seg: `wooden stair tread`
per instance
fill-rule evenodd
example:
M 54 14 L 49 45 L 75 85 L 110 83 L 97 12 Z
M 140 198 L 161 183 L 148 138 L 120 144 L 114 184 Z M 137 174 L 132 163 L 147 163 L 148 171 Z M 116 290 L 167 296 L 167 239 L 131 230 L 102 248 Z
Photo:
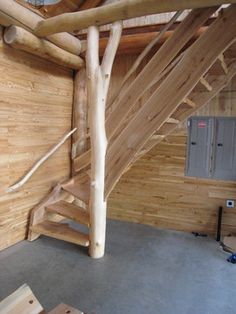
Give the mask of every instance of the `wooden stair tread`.
M 69 193 L 73 195 L 77 198 L 88 204 L 89 200 L 90 192 L 90 188 L 89 184 L 85 186 L 86 185 L 74 184 L 70 184 L 66 186 L 63 186 L 63 189 Z
M 171 117 L 167 119 L 166 122 L 167 123 L 174 124 L 178 124 L 180 121 L 174 118 Z
M 85 225 L 89 225 L 89 216 L 87 212 L 82 208 L 76 205 L 69 203 L 65 201 L 61 200 L 61 201 L 48 205 L 46 208 L 47 211 L 55 213 L 75 221 L 81 223 Z
M 72 307 L 62 303 L 62 304 L 59 305 L 54 309 L 47 314 L 63 314 L 67 313 L 74 314 L 82 314 L 84 313 L 74 308 L 72 308 Z
M 187 98 L 185 98 L 183 102 L 184 103 L 188 105 L 189 107 L 194 108 L 196 107 L 196 105 L 191 99 Z
M 74 177 L 66 183 L 62 185 L 63 190 L 64 190 L 71 194 L 77 198 L 81 200 L 87 204 L 89 203 L 90 193 L 90 177 L 85 173 L 86 174 L 79 175 Z
M 41 234 L 52 237 L 57 239 L 62 240 L 76 244 L 87 247 L 89 246 L 89 236 L 73 229 L 68 226 L 70 225 L 66 224 L 58 223 L 49 221 L 45 221 L 43 222 L 31 227 L 31 230 L 36 233 Z

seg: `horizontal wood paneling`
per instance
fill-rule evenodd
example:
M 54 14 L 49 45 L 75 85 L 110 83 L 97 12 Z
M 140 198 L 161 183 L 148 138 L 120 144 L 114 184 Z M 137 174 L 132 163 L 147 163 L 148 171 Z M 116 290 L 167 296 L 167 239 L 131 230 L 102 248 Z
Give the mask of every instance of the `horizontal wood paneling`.
M 224 206 L 223 227 L 223 232 L 227 233 L 232 231 L 236 232 L 236 208 L 232 209 L 227 209 L 225 205 L 227 199 L 236 199 L 236 182 L 229 182 L 186 177 L 184 175 L 186 150 L 186 123 L 183 123 L 175 134 L 168 137 L 166 140 L 159 144 L 141 159 L 136 162 L 127 173 L 125 173 L 110 196 L 108 203 L 108 214 L 110 218 L 146 224 L 164 228 L 187 231 L 194 231 L 214 233 L 216 228 L 217 212 L 219 206 Z M 225 116 L 236 116 L 236 77 L 221 93 L 204 108 L 196 114 L 200 115 Z M 122 57 L 118 57 L 117 62 L 118 66 L 114 68 L 112 82 L 113 90 L 119 85 L 120 79 L 128 69 L 128 64 L 127 59 L 122 62 Z
M 38 159 L 42 157 L 71 127 L 71 114 L 73 89 L 72 72 L 26 53 L 20 52 L 1 44 L 0 50 L 0 168 L 0 249 L 7 247 L 25 238 L 30 210 L 46 196 L 51 188 L 59 181 L 69 176 L 70 168 L 69 152 L 70 148 L 70 141 L 66 142 L 32 177 L 24 187 L 17 192 L 7 195 L 3 192 L 5 188 L 14 183 L 22 177 Z

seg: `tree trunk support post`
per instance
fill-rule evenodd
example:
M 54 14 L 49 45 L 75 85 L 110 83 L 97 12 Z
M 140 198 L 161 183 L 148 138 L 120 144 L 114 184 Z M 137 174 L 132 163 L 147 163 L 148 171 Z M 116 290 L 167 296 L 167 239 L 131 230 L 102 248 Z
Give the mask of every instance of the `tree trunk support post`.
M 91 175 L 90 198 L 89 209 L 90 207 L 90 255 L 94 258 L 99 258 L 103 257 L 105 250 L 106 216 L 106 200 L 104 196 L 105 184 L 105 161 L 107 146 L 107 141 L 105 127 L 105 114 L 107 97 L 111 74 L 112 67 L 121 36 L 122 28 L 122 22 L 119 21 L 112 24 L 110 36 L 101 65 L 99 62 L 99 31 L 97 26 L 92 26 L 88 29 L 87 52 L 86 56 L 87 66 L 88 105 L 89 111 L 89 116 L 91 147 Z

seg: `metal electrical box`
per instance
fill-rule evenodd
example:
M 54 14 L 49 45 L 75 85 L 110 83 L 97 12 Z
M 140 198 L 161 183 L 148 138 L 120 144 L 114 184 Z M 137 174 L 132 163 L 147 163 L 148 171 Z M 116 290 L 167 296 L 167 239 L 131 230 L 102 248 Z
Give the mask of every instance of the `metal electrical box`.
M 215 128 L 215 143 L 213 163 L 213 178 L 218 179 L 232 180 L 236 180 L 236 118 L 217 118 Z
M 188 120 L 188 143 L 187 156 L 186 175 L 188 176 L 208 178 L 210 176 L 212 141 L 212 131 L 213 127 L 214 119 L 206 117 L 193 117 Z
M 218 179 L 227 180 L 236 180 L 236 118 L 229 118 L 225 117 L 221 118 L 205 117 L 191 117 L 188 121 L 188 140 L 186 162 L 186 168 L 185 172 L 186 176 Z

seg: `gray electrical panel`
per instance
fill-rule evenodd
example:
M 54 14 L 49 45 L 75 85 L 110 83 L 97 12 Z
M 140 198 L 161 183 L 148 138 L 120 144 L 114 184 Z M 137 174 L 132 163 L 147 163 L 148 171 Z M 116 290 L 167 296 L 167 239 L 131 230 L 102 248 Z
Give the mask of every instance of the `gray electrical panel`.
M 206 117 L 191 117 L 188 121 L 188 142 L 187 149 L 186 168 L 185 172 L 186 176 L 218 179 L 227 180 L 236 180 L 236 118 L 230 118 L 224 117 L 220 118 Z
M 208 178 L 210 175 L 211 160 L 212 140 L 212 126 L 214 122 L 214 119 L 207 117 L 193 117 L 188 120 L 188 144 L 187 157 L 186 174 L 187 176 L 200 177 Z
M 232 180 L 236 180 L 236 118 L 217 118 L 215 128 L 215 143 L 213 163 L 213 178 L 220 179 Z

